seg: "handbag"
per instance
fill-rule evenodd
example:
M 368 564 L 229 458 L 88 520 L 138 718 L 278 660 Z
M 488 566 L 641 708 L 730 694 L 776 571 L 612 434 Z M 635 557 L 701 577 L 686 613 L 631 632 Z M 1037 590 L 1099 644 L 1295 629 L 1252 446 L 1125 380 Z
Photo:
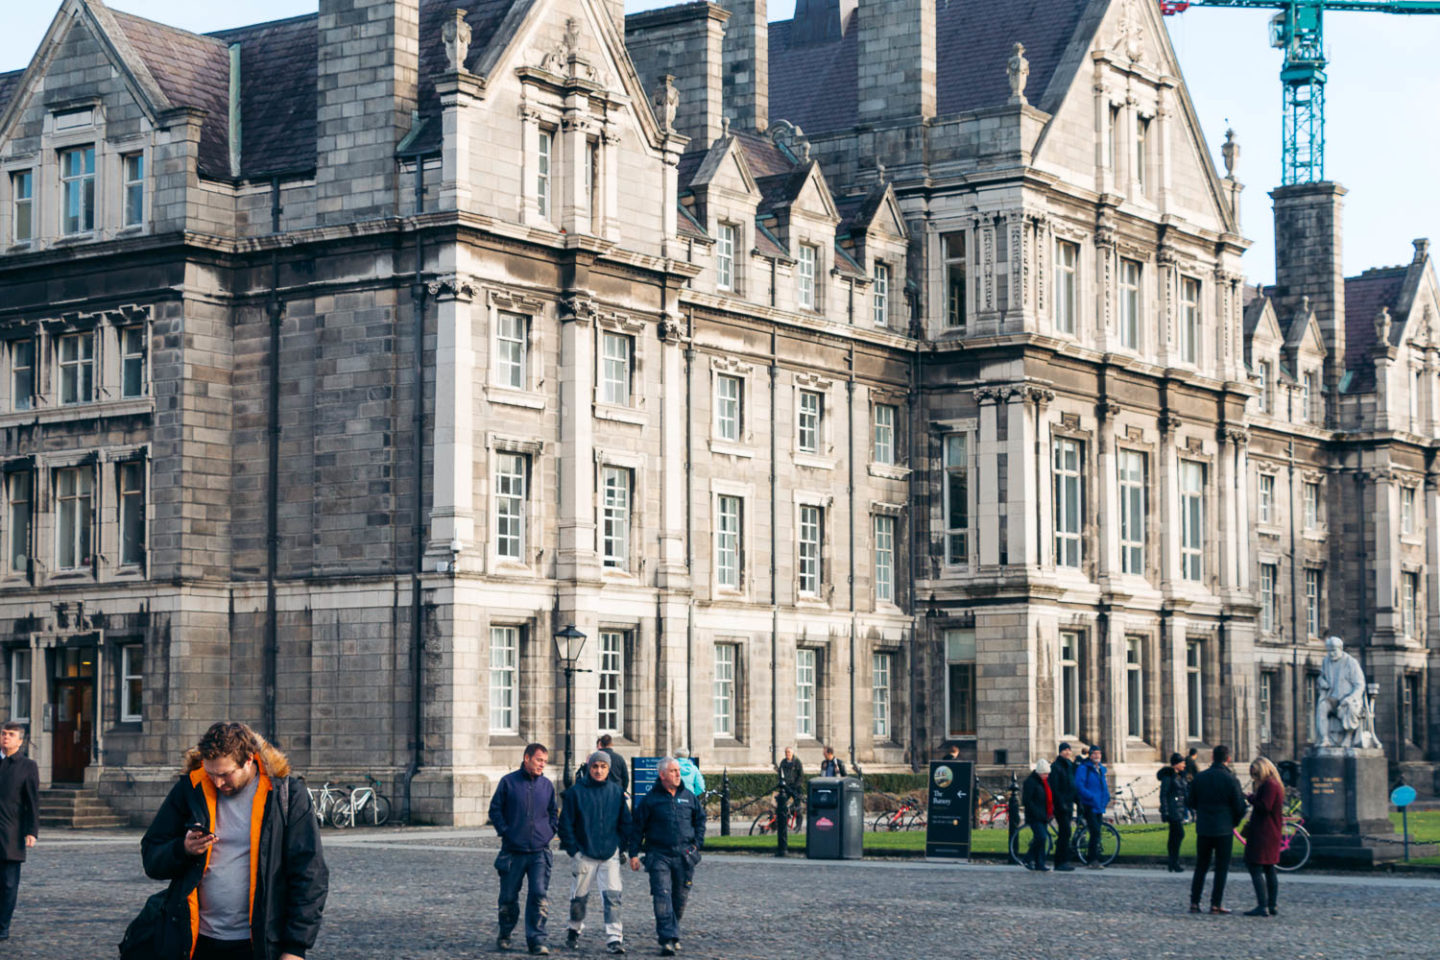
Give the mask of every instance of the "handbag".
M 128 926 L 119 947 L 120 960 L 178 960 L 183 954 L 181 945 L 189 941 L 188 918 L 179 918 L 167 909 L 169 890 L 163 890 L 149 897 L 141 911 Z M 180 924 L 185 924 L 187 929 L 179 930 Z M 182 941 L 180 933 L 185 935 Z

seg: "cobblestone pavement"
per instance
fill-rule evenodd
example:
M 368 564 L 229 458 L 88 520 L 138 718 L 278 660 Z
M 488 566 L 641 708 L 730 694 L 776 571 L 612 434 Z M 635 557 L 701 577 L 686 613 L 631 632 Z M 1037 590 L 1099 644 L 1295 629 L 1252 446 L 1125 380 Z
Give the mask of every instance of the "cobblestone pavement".
M 684 928 L 683 956 L 710 958 L 1031 958 L 1288 958 L 1435 957 L 1440 880 L 1309 873 L 1281 879 L 1279 918 L 1263 921 L 1238 915 L 1254 904 L 1247 875 L 1234 872 L 1226 897 L 1236 914 L 1224 918 L 1185 913 L 1189 878 L 1140 867 L 1041 876 L 1004 866 L 963 866 L 887 861 L 848 863 L 711 855 L 702 862 Z M 475 958 L 493 955 L 496 876 L 492 868 L 494 842 L 481 831 L 437 830 L 325 835 L 333 883 L 320 942 L 308 956 L 317 960 L 364 958 Z M 50 833 L 26 865 L 12 939 L 0 948 L 4 960 L 112 959 L 124 926 L 158 885 L 142 877 L 136 833 L 87 838 Z M 644 875 L 625 872 L 625 915 L 630 956 L 655 956 L 654 929 Z M 569 873 L 559 855 L 550 942 L 553 956 L 576 955 L 562 948 Z M 588 926 L 579 956 L 604 956 L 598 929 Z M 591 922 L 600 920 L 599 896 L 592 893 Z

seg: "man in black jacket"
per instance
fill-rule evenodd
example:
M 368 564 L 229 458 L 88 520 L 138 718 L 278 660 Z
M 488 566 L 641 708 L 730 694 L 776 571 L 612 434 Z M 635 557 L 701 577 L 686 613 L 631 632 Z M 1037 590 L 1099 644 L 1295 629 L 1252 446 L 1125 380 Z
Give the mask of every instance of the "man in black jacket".
M 1188 784 L 1184 776 L 1184 758 L 1178 752 L 1170 754 L 1169 765 L 1160 769 L 1156 774 L 1160 784 L 1160 819 L 1168 825 L 1167 851 L 1169 872 L 1184 872 L 1179 862 L 1179 856 L 1184 837 L 1184 827 L 1187 816 Z
M 1230 750 L 1223 744 L 1215 747 L 1212 753 L 1212 765 L 1196 777 L 1189 787 L 1187 804 L 1196 814 L 1197 857 L 1190 898 L 1190 912 L 1198 914 L 1206 875 L 1213 857 L 1215 865 L 1215 876 L 1212 889 L 1210 913 L 1215 914 L 1229 914 L 1229 910 L 1223 907 L 1223 898 L 1233 845 L 1233 830 L 1245 815 L 1246 803 L 1242 788 L 1229 768 Z
M 1052 791 L 1047 782 L 1051 769 L 1049 762 L 1042 758 L 1037 761 L 1034 769 L 1023 784 L 1022 801 L 1026 826 L 1032 831 L 1026 866 L 1045 873 L 1051 869 L 1045 863 L 1045 845 L 1048 839 L 1048 825 L 1053 813 Z
M 604 751 L 610 757 L 609 772 L 608 777 L 610 781 L 617 782 L 622 792 L 628 794 L 630 789 L 630 779 L 626 761 L 618 752 L 613 749 L 613 739 L 611 735 L 605 734 L 599 737 L 597 741 L 597 749 Z
M 663 956 L 674 956 L 679 948 L 679 926 L 693 882 L 694 870 L 699 863 L 705 835 L 706 815 L 697 798 L 682 785 L 679 763 L 667 756 L 657 765 L 657 781 L 648 794 L 637 803 L 630 843 L 631 868 L 638 871 L 641 864 L 639 856 L 642 851 L 649 876 L 658 938 Z
M 38 834 L 38 768 L 35 762 L 20 752 L 25 736 L 25 727 L 18 722 L 9 721 L 0 730 L 0 941 L 8 940 L 10 925 L 17 903 L 22 863 L 26 860 L 26 851 L 36 843 Z
M 317 821 L 304 783 L 290 776 L 289 760 L 243 723 L 215 723 L 186 757 L 185 773 L 170 792 L 142 840 L 143 867 L 150 878 L 170 881 L 160 940 L 147 955 L 161 957 L 185 956 L 197 960 L 300 960 L 316 940 L 329 886 Z M 258 809 L 262 822 L 253 823 Z
M 503 844 L 494 866 L 500 878 L 497 949 L 504 952 L 511 949 L 511 934 L 519 921 L 519 894 L 522 883 L 528 885 L 524 922 L 527 947 L 531 954 L 548 955 L 546 943 L 547 897 L 553 861 L 549 845 L 558 828 L 558 812 L 553 784 L 544 775 L 549 750 L 541 743 L 527 744 L 521 768 L 501 777 L 489 806 L 489 820 Z
M 561 848 L 572 858 L 573 883 L 570 904 L 570 918 L 566 941 L 567 947 L 576 948 L 583 929 L 591 885 L 598 879 L 602 898 L 607 949 L 612 954 L 624 954 L 621 912 L 621 869 L 616 854 L 629 843 L 632 826 L 631 814 L 618 783 L 610 780 L 609 754 L 600 748 L 589 757 L 586 776 L 564 793 L 558 827 Z
M 1075 785 L 1075 765 L 1073 761 L 1073 749 L 1068 742 L 1060 742 L 1056 759 L 1051 765 L 1048 781 L 1052 793 L 1057 835 L 1054 857 L 1054 870 L 1064 872 L 1074 871 L 1074 867 L 1069 862 L 1070 844 L 1074 809 L 1077 796 Z

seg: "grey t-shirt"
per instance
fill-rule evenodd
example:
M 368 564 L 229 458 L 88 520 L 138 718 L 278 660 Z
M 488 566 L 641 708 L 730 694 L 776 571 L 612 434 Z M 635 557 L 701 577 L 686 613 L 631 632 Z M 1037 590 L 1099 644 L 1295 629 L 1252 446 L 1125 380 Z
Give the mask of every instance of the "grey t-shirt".
M 209 865 L 199 887 L 200 918 L 199 931 L 201 935 L 220 941 L 250 940 L 251 936 L 249 916 L 250 850 L 252 808 L 259 782 L 257 774 L 245 788 L 233 796 L 217 795 L 215 842 L 211 851 Z

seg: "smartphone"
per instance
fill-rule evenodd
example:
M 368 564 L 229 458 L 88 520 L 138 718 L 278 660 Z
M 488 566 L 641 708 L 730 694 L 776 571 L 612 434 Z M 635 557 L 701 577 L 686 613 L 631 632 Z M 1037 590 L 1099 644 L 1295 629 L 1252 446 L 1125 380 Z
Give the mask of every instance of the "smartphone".
M 199 833 L 203 836 L 210 836 L 210 831 L 206 825 L 198 821 L 194 821 L 186 825 L 186 831 Z

